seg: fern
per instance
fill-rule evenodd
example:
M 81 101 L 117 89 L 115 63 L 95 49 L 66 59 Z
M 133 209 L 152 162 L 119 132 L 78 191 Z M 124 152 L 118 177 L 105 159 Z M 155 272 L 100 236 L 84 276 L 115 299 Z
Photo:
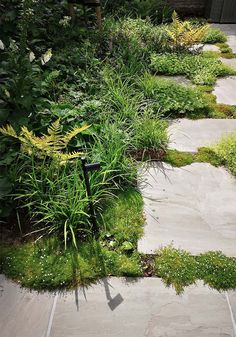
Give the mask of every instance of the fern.
M 45 157 L 49 157 L 57 161 L 61 164 L 63 164 L 70 160 L 80 157 L 85 153 L 81 152 L 74 152 L 70 153 L 62 152 L 63 150 L 66 151 L 69 142 L 77 135 L 85 130 L 91 126 L 86 125 L 81 127 L 74 127 L 64 135 L 61 134 L 61 129 L 60 122 L 61 121 L 57 120 L 49 126 L 47 130 L 48 135 L 43 135 L 40 137 L 37 136 L 25 126 L 21 127 L 21 131 L 18 136 L 16 132 L 12 126 L 8 125 L 4 127 L 0 127 L 0 131 L 3 135 L 11 137 L 18 139 L 21 143 L 21 150 L 29 155 L 33 154 L 39 158 L 44 159 Z
M 174 49 L 188 49 L 194 45 L 200 43 L 209 29 L 209 25 L 200 26 L 194 26 L 188 21 L 181 21 L 178 16 L 176 12 L 174 10 L 172 17 L 173 22 L 172 23 L 166 30 L 168 36 L 171 44 Z

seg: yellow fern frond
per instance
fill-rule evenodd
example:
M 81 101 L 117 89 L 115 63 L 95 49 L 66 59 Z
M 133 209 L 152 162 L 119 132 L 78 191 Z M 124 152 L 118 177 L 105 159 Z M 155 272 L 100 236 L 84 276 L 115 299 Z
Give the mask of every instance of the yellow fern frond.
M 68 142 L 79 133 L 89 128 L 88 124 L 82 127 L 76 127 L 71 130 L 64 136 L 61 133 L 60 121 L 58 119 L 48 127 L 48 134 L 40 137 L 35 135 L 33 131 L 31 131 L 25 126 L 21 127 L 21 131 L 19 137 L 12 126 L 10 125 L 0 128 L 0 132 L 5 135 L 13 137 L 19 139 L 21 143 L 21 151 L 30 155 L 34 154 L 40 159 L 46 158 L 50 157 L 60 162 L 65 162 L 79 157 L 83 155 L 83 152 L 63 153 L 60 151 L 66 149 Z
M 15 138 L 19 138 L 18 137 L 15 130 L 14 129 L 11 125 L 7 125 L 4 127 L 0 127 L 0 131 L 3 135 L 8 136 Z
M 78 134 L 82 132 L 90 127 L 90 125 L 85 125 L 81 127 L 75 127 L 66 133 L 65 135 L 62 139 L 62 140 L 66 146 L 72 138 L 73 138 Z
M 48 134 L 48 135 L 52 136 L 56 136 L 60 134 L 61 129 L 60 124 L 60 119 L 57 119 L 56 121 L 51 124 L 51 126 L 49 126 L 47 130 Z

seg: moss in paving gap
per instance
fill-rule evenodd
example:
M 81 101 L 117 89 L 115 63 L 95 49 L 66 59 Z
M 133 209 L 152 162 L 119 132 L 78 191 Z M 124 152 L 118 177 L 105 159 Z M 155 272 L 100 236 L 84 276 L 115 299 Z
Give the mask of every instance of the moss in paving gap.
M 235 56 L 232 50 L 228 44 L 226 43 L 216 43 L 216 46 L 220 47 L 219 48 L 221 53 L 220 56 L 224 58 L 228 58 L 230 59 L 235 57 Z
M 214 166 L 218 166 L 222 164 L 222 161 L 212 149 L 206 147 L 203 147 L 199 148 L 197 153 L 183 152 L 176 150 L 167 150 L 164 160 L 166 162 L 170 164 L 175 167 L 181 167 L 192 164 L 192 163 L 201 162 L 205 162 L 209 163 Z
M 203 280 L 204 283 L 219 291 L 231 289 L 236 289 L 236 260 L 233 258 L 225 256 L 222 252 L 212 251 L 200 254 L 199 256 L 191 256 L 189 252 L 180 249 L 176 249 L 171 245 L 160 249 L 156 253 L 157 255 L 155 259 L 155 272 L 156 276 L 161 277 L 167 286 L 173 286 L 178 294 L 182 293 L 185 287 L 195 283 L 198 280 Z

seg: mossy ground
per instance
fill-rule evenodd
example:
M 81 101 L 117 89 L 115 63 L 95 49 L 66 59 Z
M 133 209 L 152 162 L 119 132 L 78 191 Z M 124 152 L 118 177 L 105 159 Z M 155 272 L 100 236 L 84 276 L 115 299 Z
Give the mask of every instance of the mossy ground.
M 232 289 L 236 288 L 236 262 L 233 258 L 229 258 L 218 252 L 208 252 L 195 257 L 191 256 L 188 252 L 168 246 L 161 249 L 153 256 L 137 253 L 137 240 L 141 237 L 143 230 L 143 205 L 141 197 L 136 190 L 129 190 L 118 195 L 111 203 L 105 212 L 103 221 L 107 224 L 107 230 L 102 233 L 100 240 L 91 240 L 80 244 L 77 249 L 71 245 L 66 248 L 56 238 L 42 239 L 36 242 L 20 243 L 12 245 L 0 244 L 0 272 L 18 282 L 23 286 L 38 290 L 69 289 L 79 285 L 89 285 L 106 276 L 144 277 L 156 276 L 161 277 L 167 286 L 173 286 L 178 294 L 184 291 L 184 287 L 194 284 L 199 278 L 211 287 L 220 290 Z
M 206 162 L 211 164 L 214 166 L 218 166 L 222 164 L 223 164 L 222 161 L 211 148 L 203 147 L 199 148 L 197 153 L 182 152 L 177 150 L 167 150 L 164 160 L 166 162 L 176 167 L 180 167 L 184 166 L 189 165 L 196 162 Z

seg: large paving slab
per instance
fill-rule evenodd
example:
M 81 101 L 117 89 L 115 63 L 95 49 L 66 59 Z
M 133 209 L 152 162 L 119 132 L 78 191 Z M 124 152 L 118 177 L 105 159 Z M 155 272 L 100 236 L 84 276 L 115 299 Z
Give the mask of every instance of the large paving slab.
M 221 61 L 222 62 L 227 65 L 231 67 L 236 69 L 236 58 L 229 59 L 221 57 L 220 59 Z
M 169 289 L 164 286 L 160 279 L 155 278 L 137 279 L 124 279 L 113 278 L 101 281 L 101 283 L 84 291 L 80 289 L 77 296 L 77 306 L 75 302 L 75 294 L 72 293 L 58 299 L 50 337 L 156 337 L 235 337 L 232 318 L 230 315 L 229 308 L 225 294 L 211 290 L 201 284 L 188 288 L 182 296 L 177 296 L 173 289 Z
M 235 292 L 219 293 L 206 287 L 200 282 L 186 289 L 183 295 L 177 296 L 173 288 L 166 288 L 159 278 L 115 278 L 103 279 L 97 284 L 87 288 L 79 288 L 72 292 L 58 293 L 50 296 L 21 289 L 14 283 L 5 279 L 5 277 L 0 275 L 0 333 L 1 337 L 38 337 L 151 337 L 236 337 L 235 317 Z
M 236 24 L 213 24 L 213 26 L 220 29 L 227 35 L 228 39 L 227 43 L 229 44 L 230 48 L 232 48 L 233 52 L 236 53 Z
M 214 87 L 213 93 L 216 97 L 216 99 L 217 103 L 219 103 L 231 105 L 236 105 L 236 76 L 229 76 L 222 78 L 218 78 Z
M 214 167 L 207 163 L 196 163 L 180 168 L 174 168 L 165 163 L 154 162 L 143 167 L 140 171 L 140 180 L 139 187 L 144 199 L 144 206 L 146 221 L 144 231 L 144 235 L 138 243 L 138 250 L 143 253 L 152 254 L 159 248 L 173 243 L 174 247 L 186 249 L 194 255 L 211 250 L 220 250 L 227 255 L 236 257 L 236 180 L 228 171 L 221 167 L 219 168 Z
M 220 50 L 220 48 L 218 46 L 210 44 L 205 44 L 203 47 L 203 51 L 212 51 L 219 52 Z
M 189 152 L 197 152 L 197 148 L 211 145 L 217 142 L 224 136 L 228 134 L 236 131 L 236 120 L 226 119 L 202 119 L 196 120 L 182 119 L 172 121 L 168 129 L 168 133 L 170 138 L 169 149 L 176 149 L 180 151 Z
M 54 295 L 44 294 L 39 294 L 35 292 L 31 292 L 28 290 L 22 289 L 14 283 L 10 282 L 2 275 L 0 275 L 0 337 L 47 337 L 47 331 L 49 323 L 51 310 L 52 310 L 54 299 Z

